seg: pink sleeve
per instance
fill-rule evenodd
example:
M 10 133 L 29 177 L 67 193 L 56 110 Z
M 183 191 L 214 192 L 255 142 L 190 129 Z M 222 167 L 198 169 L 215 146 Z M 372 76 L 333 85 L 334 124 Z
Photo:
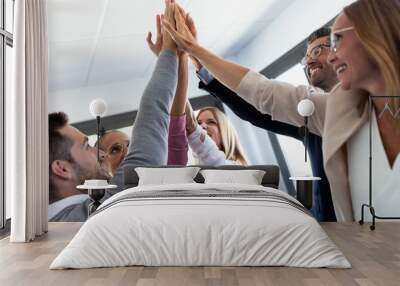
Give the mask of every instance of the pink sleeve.
M 188 159 L 188 140 L 186 134 L 186 114 L 181 116 L 170 116 L 170 121 L 168 137 L 168 165 L 187 165 Z

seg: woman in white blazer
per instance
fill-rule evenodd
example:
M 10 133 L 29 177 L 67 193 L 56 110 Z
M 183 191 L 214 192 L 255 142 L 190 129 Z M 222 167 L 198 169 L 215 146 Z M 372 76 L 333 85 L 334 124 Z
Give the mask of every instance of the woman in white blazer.
M 364 138 L 368 119 L 368 95 L 400 95 L 400 0 L 359 0 L 346 7 L 336 20 L 332 30 L 332 48 L 329 60 L 337 73 L 340 84 L 327 95 L 310 97 L 316 107 L 316 111 L 309 121 L 311 131 L 323 136 L 324 166 L 331 186 L 333 203 L 338 221 L 352 221 L 360 212 L 361 203 L 367 202 L 368 186 L 368 153 L 368 140 Z M 297 105 L 300 100 L 309 97 L 309 89 L 305 86 L 297 86 L 269 79 L 244 67 L 220 58 L 200 46 L 190 32 L 190 21 L 185 21 L 183 13 L 176 12 L 176 29 L 166 21 L 162 23 L 172 36 L 179 47 L 194 57 L 220 81 L 236 92 L 262 112 L 271 114 L 274 119 L 295 125 L 301 126 L 305 120 L 297 114 Z M 382 183 L 386 180 L 395 178 L 394 171 L 400 178 L 400 116 L 393 121 L 385 115 L 379 121 L 372 119 L 378 135 L 376 138 L 381 156 L 377 156 L 386 169 Z M 377 99 L 374 103 L 374 114 L 381 114 L 384 107 Z M 392 100 L 392 110 L 400 109 L 399 100 Z M 400 201 L 400 189 L 391 191 Z

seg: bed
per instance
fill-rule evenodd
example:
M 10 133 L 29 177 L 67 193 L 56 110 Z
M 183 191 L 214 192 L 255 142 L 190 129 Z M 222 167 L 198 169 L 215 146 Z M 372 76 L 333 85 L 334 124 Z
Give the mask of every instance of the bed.
M 201 174 L 197 175 L 193 183 L 166 184 L 138 186 L 138 177 L 134 167 L 126 167 L 125 172 L 125 184 L 127 189 L 106 200 L 81 228 L 74 238 L 50 265 L 50 269 L 109 267 L 140 265 L 149 266 L 274 266 L 351 268 L 350 264 L 344 256 L 322 229 L 318 223 L 298 201 L 276 188 L 279 183 L 279 169 L 275 166 L 252 166 L 248 167 L 230 166 L 223 166 L 217 169 L 253 169 L 266 171 L 262 178 L 262 185 L 229 183 L 200 183 L 203 179 Z M 202 170 L 216 168 L 202 166 Z

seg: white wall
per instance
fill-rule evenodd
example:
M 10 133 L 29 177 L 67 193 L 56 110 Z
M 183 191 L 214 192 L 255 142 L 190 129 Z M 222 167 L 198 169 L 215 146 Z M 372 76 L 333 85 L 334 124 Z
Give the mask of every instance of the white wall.
M 142 93 L 148 82 L 147 76 L 143 78 L 136 78 L 132 80 L 108 84 L 89 86 L 81 88 L 71 89 L 67 89 L 49 92 L 49 112 L 65 111 L 68 115 L 71 123 L 93 119 L 89 112 L 89 103 L 95 98 L 101 98 L 105 100 L 108 106 L 106 115 L 115 114 L 136 110 L 139 104 Z M 191 97 L 205 95 L 204 91 L 198 89 L 198 79 L 192 66 L 191 68 L 189 82 L 189 94 Z M 69 98 L 66 102 L 65 98 Z M 150 68 L 153 69 L 154 65 Z

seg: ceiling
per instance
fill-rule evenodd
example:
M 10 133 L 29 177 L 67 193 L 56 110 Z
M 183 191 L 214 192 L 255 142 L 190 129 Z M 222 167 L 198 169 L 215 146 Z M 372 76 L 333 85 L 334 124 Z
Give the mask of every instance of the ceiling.
M 49 83 L 50 97 L 52 91 L 71 89 L 148 78 L 151 72 L 155 58 L 149 50 L 145 40 L 148 31 L 155 32 L 155 14 L 163 12 L 163 0 L 48 0 L 48 25 L 50 58 L 49 75 Z M 276 17 L 295 0 L 182 0 L 178 3 L 195 18 L 201 44 L 223 57 L 228 57 L 236 54 Z

